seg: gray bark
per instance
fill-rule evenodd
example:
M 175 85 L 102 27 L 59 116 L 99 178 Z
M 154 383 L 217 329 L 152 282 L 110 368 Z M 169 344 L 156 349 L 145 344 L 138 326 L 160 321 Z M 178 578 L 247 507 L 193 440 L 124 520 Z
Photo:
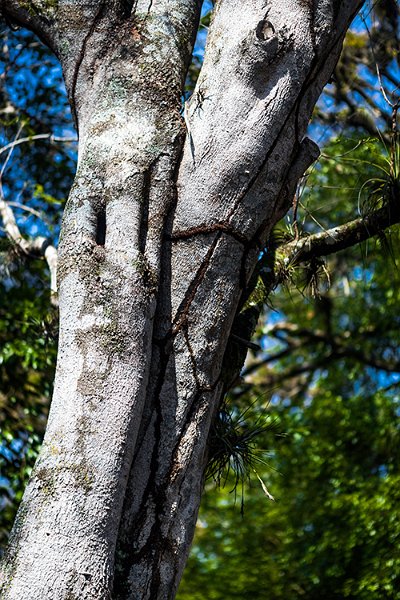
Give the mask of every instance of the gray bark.
M 2 599 L 173 599 L 189 550 L 201 495 L 209 429 L 225 386 L 221 375 L 222 361 L 239 300 L 253 271 L 257 256 L 274 224 L 289 208 L 297 179 L 317 155 L 314 145 L 303 138 L 311 111 L 336 62 L 347 26 L 361 3 L 357 0 L 334 1 L 326 0 L 248 0 L 245 6 L 235 0 L 218 0 L 203 65 L 195 92 L 186 109 L 187 132 L 179 114 L 180 96 L 199 15 L 198 0 L 161 0 L 128 2 L 72 1 L 20 3 L 13 0 L 3 0 L 2 9 L 9 17 L 37 32 L 60 56 L 80 135 L 78 170 L 64 216 L 59 261 L 60 343 L 54 396 L 42 451 L 25 493 L 3 568 Z

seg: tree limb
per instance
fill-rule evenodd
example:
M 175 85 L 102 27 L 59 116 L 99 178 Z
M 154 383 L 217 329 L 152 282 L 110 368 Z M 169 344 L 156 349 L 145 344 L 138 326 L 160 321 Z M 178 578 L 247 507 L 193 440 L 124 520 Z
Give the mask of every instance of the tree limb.
M 1 154 L 15 147 L 24 143 L 40 140 L 48 140 L 52 143 L 60 142 L 67 143 L 75 143 L 78 141 L 76 137 L 65 137 L 55 136 L 50 133 L 44 133 L 42 134 L 38 134 L 14 140 L 1 148 L 0 149 L 0 154 Z
M 35 33 L 50 47 L 54 49 L 53 41 L 54 33 L 54 19 L 56 11 L 56 3 L 46 2 L 46 0 L 28 0 L 26 3 L 18 0 L 0 0 L 0 17 L 3 17 L 7 24 L 12 27 L 19 26 L 25 27 Z
M 359 218 L 344 224 L 319 233 L 314 234 L 288 243 L 281 246 L 279 250 L 280 254 L 287 260 L 296 264 L 307 261 L 311 259 L 329 255 L 353 246 L 370 238 L 392 225 L 400 222 L 400 209 L 394 202 L 379 209 L 364 217 Z
M 0 193 L 0 216 L 3 222 L 4 229 L 7 236 L 20 250 L 24 255 L 32 257 L 43 257 L 46 261 L 50 271 L 50 279 L 51 301 L 52 305 L 57 305 L 57 286 L 56 282 L 57 264 L 57 250 L 46 237 L 40 236 L 29 240 L 23 237 L 17 224 L 13 211 L 4 198 L 3 193 Z
M 306 345 L 322 343 L 331 348 L 330 352 L 305 363 L 297 364 L 291 366 L 287 369 L 277 374 L 273 373 L 266 376 L 266 386 L 274 385 L 291 378 L 298 376 L 307 372 L 313 372 L 332 361 L 344 359 L 354 360 L 369 367 L 389 373 L 396 373 L 400 372 L 400 361 L 396 360 L 385 360 L 372 355 L 368 355 L 359 349 L 350 346 L 339 336 L 334 336 L 333 339 L 319 331 L 315 332 L 304 328 L 288 327 L 285 325 L 280 329 L 288 331 L 308 340 L 301 343 L 292 339 L 283 341 L 289 343 L 291 340 L 292 346 L 276 353 L 268 355 L 260 361 L 250 364 L 242 374 L 243 378 L 255 372 L 260 368 L 283 358 L 289 355 L 295 350 Z

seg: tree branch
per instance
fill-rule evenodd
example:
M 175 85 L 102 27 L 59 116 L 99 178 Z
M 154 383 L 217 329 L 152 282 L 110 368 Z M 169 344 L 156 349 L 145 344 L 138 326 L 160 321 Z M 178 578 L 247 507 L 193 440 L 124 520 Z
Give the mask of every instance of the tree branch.
M 41 236 L 28 240 L 22 235 L 19 228 L 13 211 L 10 205 L 5 199 L 2 182 L 3 175 L 8 165 L 16 145 L 27 141 L 29 138 L 18 139 L 23 127 L 22 124 L 18 130 L 15 139 L 0 150 L 0 154 L 4 151 L 8 151 L 6 158 L 0 170 L 0 216 L 3 222 L 5 232 L 7 236 L 20 250 L 26 256 L 43 257 L 47 262 L 50 272 L 50 278 L 51 302 L 55 307 L 58 303 L 57 298 L 57 284 L 56 280 L 57 272 L 57 250 L 46 237 Z M 39 140 L 42 136 L 31 136 Z M 51 139 L 52 135 L 44 134 Z
M 253 373 L 262 367 L 288 356 L 300 348 L 314 344 L 322 344 L 332 349 L 329 353 L 304 363 L 292 365 L 285 370 L 277 374 L 273 373 L 266 375 L 266 385 L 270 386 L 306 373 L 315 371 L 331 361 L 345 359 L 354 360 L 369 367 L 389 373 L 400 373 L 400 360 L 385 360 L 372 355 L 368 355 L 358 348 L 354 348 L 354 340 L 351 347 L 341 337 L 336 335 L 332 338 L 320 331 L 314 331 L 304 328 L 300 328 L 292 324 L 284 323 L 275 325 L 271 330 L 283 331 L 303 339 L 300 343 L 296 338 L 286 338 L 279 341 L 290 344 L 288 348 L 269 355 L 262 359 L 249 365 L 241 375 L 245 377 Z
M 43 257 L 46 261 L 50 271 L 50 279 L 51 301 L 52 305 L 57 305 L 57 286 L 56 282 L 57 264 L 57 250 L 46 237 L 40 236 L 29 240 L 23 237 L 17 224 L 13 211 L 4 198 L 2 191 L 0 197 L 0 216 L 3 222 L 4 229 L 7 236 L 20 250 L 25 256 L 32 257 Z
M 38 134 L 27 137 L 17 139 L 7 144 L 0 149 L 0 154 L 1 154 L 21 144 L 39 140 L 48 140 L 52 143 L 62 142 L 63 143 L 75 143 L 78 141 L 76 137 L 63 137 L 55 136 L 50 133 L 46 133 L 42 134 Z
M 56 3 L 46 2 L 46 0 L 29 0 L 25 3 L 18 0 L 0 0 L 0 17 L 3 17 L 7 24 L 11 26 L 20 26 L 25 27 L 35 33 L 50 47 L 54 49 L 53 41 L 54 35 L 54 20 L 57 8 Z
M 280 254 L 286 259 L 297 264 L 311 259 L 329 255 L 353 246 L 370 238 L 392 225 L 400 222 L 400 210 L 398 204 L 392 203 L 379 209 L 364 217 L 359 218 L 344 224 L 319 233 L 314 234 L 288 243 L 281 246 L 279 250 Z

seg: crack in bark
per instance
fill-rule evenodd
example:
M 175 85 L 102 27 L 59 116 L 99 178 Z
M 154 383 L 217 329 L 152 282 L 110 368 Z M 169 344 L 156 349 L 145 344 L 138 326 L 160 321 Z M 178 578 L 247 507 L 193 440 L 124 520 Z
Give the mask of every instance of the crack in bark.
M 105 207 L 101 207 L 97 214 L 96 233 L 96 237 L 95 241 L 98 246 L 105 246 L 106 236 L 106 230 L 107 226 L 106 221 L 106 212 Z
M 183 231 L 178 231 L 172 234 L 168 239 L 173 242 L 189 239 L 202 234 L 206 235 L 211 233 L 220 232 L 220 231 L 229 235 L 239 242 L 244 245 L 249 241 L 245 236 L 238 231 L 228 222 L 221 222 L 219 223 L 215 223 L 208 225 L 206 224 L 198 225 Z
M 158 444 L 154 444 L 150 464 L 150 474 L 141 501 L 141 507 L 135 519 L 135 524 L 138 530 L 142 530 L 146 522 L 146 518 L 150 507 L 149 499 L 152 495 L 155 508 L 154 510 L 156 517 L 152 525 L 147 539 L 141 548 L 136 551 L 132 551 L 129 541 L 120 542 L 119 546 L 119 550 L 127 553 L 132 559 L 125 565 L 121 575 L 114 583 L 114 593 L 118 593 L 122 590 L 124 582 L 128 580 L 129 572 L 131 566 L 140 562 L 141 559 L 146 556 L 149 550 L 157 547 L 156 541 L 160 533 L 160 515 L 162 512 L 162 506 L 164 502 L 164 497 L 157 489 L 157 485 L 156 480 L 159 467 L 159 448 Z M 154 437 L 156 441 L 161 439 L 162 412 L 161 405 L 161 391 L 163 386 L 169 358 L 169 354 L 162 349 L 161 354 L 161 365 L 159 370 L 152 408 L 152 414 L 156 413 L 154 425 Z M 153 572 L 152 581 L 157 580 L 157 587 L 160 581 Z M 156 560 L 152 564 L 157 565 Z
M 193 374 L 194 378 L 196 382 L 197 388 L 199 391 L 201 388 L 201 384 L 199 379 L 195 357 L 192 346 L 191 345 L 188 333 L 187 323 L 186 322 L 186 326 L 182 328 L 183 335 L 187 346 L 192 366 Z
M 149 168 L 144 171 L 143 178 L 142 196 L 141 207 L 141 215 L 139 229 L 139 250 L 143 255 L 145 254 L 147 237 L 148 233 L 148 223 L 150 204 L 150 197 L 152 178 L 152 170 L 154 165 L 156 161 L 154 161 Z
M 79 126 L 75 99 L 77 82 L 80 69 L 84 59 L 86 49 L 88 42 L 94 31 L 98 23 L 104 15 L 107 4 L 107 0 L 102 0 L 96 13 L 94 16 L 93 20 L 88 32 L 84 38 L 77 58 L 73 73 L 69 97 L 73 116 L 77 132 L 79 133 Z
M 138 563 L 151 550 L 155 570 L 152 574 L 152 581 L 149 592 L 151 597 L 155 597 L 161 576 L 159 566 L 161 554 L 168 540 L 161 533 L 161 522 L 162 508 L 165 502 L 165 493 L 163 489 L 169 480 L 169 473 L 176 469 L 176 456 L 183 437 L 192 421 L 193 415 L 202 393 L 206 390 L 199 380 L 193 353 L 186 330 L 184 334 L 192 362 L 197 387 L 197 391 L 194 397 L 181 434 L 171 454 L 171 465 L 168 473 L 163 478 L 162 482 L 157 482 L 157 476 L 159 469 L 159 443 L 154 444 L 151 461 L 150 474 L 141 501 L 141 507 L 135 520 L 136 525 L 141 522 L 145 524 L 149 503 L 149 497 L 153 499 L 156 518 L 145 543 L 138 551 L 131 553 L 132 559 L 129 564 Z M 154 393 L 153 408 L 156 412 L 155 429 L 155 440 L 161 440 L 162 411 L 161 406 L 161 393 L 171 352 L 170 339 L 176 336 L 179 330 L 187 324 L 187 313 L 206 271 L 221 235 L 217 230 L 218 235 L 209 249 L 206 256 L 189 287 L 181 306 L 177 313 L 179 315 L 169 333 L 161 339 L 153 339 L 160 349 L 161 357 L 161 363 L 158 375 L 156 389 Z M 165 223 L 168 224 L 168 218 L 173 212 L 175 204 L 172 204 Z M 218 379 L 209 390 L 213 390 L 218 385 Z M 175 174 L 175 182 L 178 175 L 178 167 Z M 165 235 L 165 239 L 171 239 L 172 236 Z M 140 449 L 139 447 L 135 454 L 136 457 Z
M 129 19 L 134 11 L 134 5 L 137 5 L 137 0 L 120 0 L 122 6 L 122 10 L 123 14 L 126 19 Z
M 154 443 L 150 465 L 150 475 L 142 497 L 140 509 L 135 520 L 136 527 L 140 530 L 145 523 L 150 505 L 149 498 L 153 500 L 155 518 L 147 538 L 139 550 L 132 552 L 128 542 L 124 543 L 128 548 L 128 552 L 132 558 L 125 570 L 129 573 L 130 565 L 137 564 L 148 554 L 152 554 L 152 574 L 147 583 L 150 598 L 156 598 L 161 579 L 160 570 L 160 559 L 168 541 L 161 532 L 161 523 L 162 509 L 165 503 L 165 481 L 169 480 L 165 476 L 161 482 L 156 482 L 159 469 L 159 442 Z M 161 405 L 161 392 L 165 379 L 170 353 L 165 351 L 165 346 L 161 352 L 161 366 L 159 371 L 154 399 L 153 408 L 156 412 L 154 439 L 158 442 L 161 440 L 162 410 Z M 121 583 L 127 580 L 127 576 L 120 578 Z M 118 588 L 114 590 L 118 592 Z
M 139 0 L 133 0 L 132 5 L 131 13 L 131 17 L 135 17 L 134 16 L 136 12 L 138 1 Z
M 196 364 L 192 362 L 198 389 L 194 396 L 179 437 L 171 453 L 170 467 L 161 481 L 157 481 L 159 466 L 159 443 L 154 443 L 150 469 L 150 474 L 141 502 L 141 508 L 135 520 L 135 525 L 140 528 L 140 523 L 145 524 L 149 506 L 149 497 L 153 500 L 155 517 L 146 541 L 139 550 L 130 554 L 132 558 L 130 565 L 139 563 L 150 551 L 154 568 L 152 574 L 149 592 L 150 598 L 156 597 L 161 578 L 160 571 L 160 564 L 162 555 L 169 544 L 168 537 L 161 533 L 163 507 L 166 501 L 165 490 L 175 479 L 174 474 L 179 470 L 177 456 L 183 439 L 197 411 L 201 409 L 199 402 L 204 392 L 212 392 L 218 385 L 220 378 L 218 378 L 213 385 L 208 387 L 202 386 L 198 378 Z M 153 406 L 157 414 L 155 425 L 155 440 L 161 440 L 162 409 L 161 408 L 161 393 L 171 352 L 166 347 L 171 338 L 167 336 L 158 341 L 161 352 L 161 365 L 158 377 Z M 194 361 L 193 351 L 186 330 L 184 334 L 192 360 Z
M 174 338 L 187 321 L 188 313 L 197 291 L 205 276 L 205 274 L 210 263 L 218 242 L 221 238 L 222 232 L 218 232 L 205 257 L 197 271 L 195 276 L 189 285 L 184 297 L 180 305 L 177 310 L 176 315 L 173 321 L 170 336 Z
M 125 536 L 119 535 L 119 543 L 118 550 L 130 558 L 127 560 L 120 561 L 123 576 L 115 580 L 115 591 L 124 597 L 123 582 L 128 580 L 129 572 L 132 566 L 137 564 L 148 554 L 152 554 L 152 563 L 157 570 L 152 572 L 151 579 L 153 583 L 148 580 L 147 587 L 151 598 L 157 595 L 153 586 L 158 587 L 160 582 L 160 574 L 158 565 L 163 546 L 167 542 L 162 537 L 160 531 L 160 523 L 165 497 L 157 480 L 157 476 L 159 469 L 159 442 L 161 438 L 162 414 L 161 396 L 171 352 L 171 334 L 157 339 L 153 334 L 153 343 L 159 347 L 160 357 L 157 365 L 158 369 L 155 389 L 152 395 L 148 421 L 145 425 L 143 434 L 135 450 L 132 463 L 134 464 L 145 440 L 150 427 L 152 426 L 154 414 L 154 440 L 150 462 L 150 471 L 137 513 L 134 519 L 135 529 L 140 531 L 146 523 L 150 509 L 153 508 L 155 517 L 146 541 L 135 551 Z M 183 151 L 183 138 L 176 139 L 182 146 L 177 152 L 176 160 L 172 172 L 172 183 L 171 196 L 172 200 L 166 212 L 162 229 L 160 236 L 161 240 L 169 237 L 164 232 L 172 227 L 172 220 L 177 201 L 177 189 L 176 184 L 181 156 Z M 148 226 L 148 215 L 150 202 L 151 180 L 152 171 L 161 154 L 159 155 L 147 170 L 143 189 L 147 204 L 147 208 L 142 215 L 141 230 L 141 238 L 142 250 L 144 253 Z M 171 250 L 163 243 L 161 251 L 162 255 Z M 161 255 L 160 260 L 161 265 L 165 263 L 166 258 Z M 162 284 L 160 284 L 158 294 L 162 293 Z M 154 361 L 154 352 L 150 361 Z M 157 320 L 157 310 L 155 317 Z
M 182 433 L 173 450 L 170 468 L 166 475 L 165 475 L 161 484 L 163 486 L 169 485 L 176 480 L 175 472 L 179 472 L 179 463 L 177 460 L 177 456 L 182 440 L 194 418 L 196 411 L 200 413 L 204 406 L 204 403 L 198 404 L 202 394 L 200 389 L 193 399 L 191 408 L 186 418 Z M 173 545 L 171 541 L 171 524 L 165 534 L 161 534 L 161 526 L 158 530 L 158 534 L 151 540 L 157 549 L 156 559 L 157 569 L 155 576 L 153 574 L 152 583 L 150 590 L 150 598 L 156 597 L 160 580 L 160 556 L 161 552 L 165 552 L 166 548 L 176 557 L 177 553 L 173 551 Z M 184 478 L 182 476 L 177 488 L 176 497 L 180 498 L 177 508 L 178 509 L 182 501 L 182 495 L 181 491 L 184 483 Z M 194 447 L 191 449 L 193 454 Z M 187 461 L 190 463 L 190 459 Z
M 317 45 L 315 28 L 315 24 L 317 8 L 316 4 L 317 4 L 319 0 L 311 0 L 310 4 L 309 5 L 309 13 L 310 31 L 311 41 L 313 49 L 314 55 L 315 56 L 317 56 Z
M 257 183 L 262 172 L 276 147 L 285 128 L 290 118 L 292 117 L 293 111 L 296 106 L 299 97 L 297 97 L 295 104 L 285 119 L 276 136 L 271 146 L 267 152 L 263 160 L 253 176 L 249 181 L 245 188 L 236 200 L 228 216 L 228 220 L 232 219 L 235 213 L 245 197 L 250 193 L 252 189 Z M 297 145 L 298 143 L 297 139 L 296 141 Z

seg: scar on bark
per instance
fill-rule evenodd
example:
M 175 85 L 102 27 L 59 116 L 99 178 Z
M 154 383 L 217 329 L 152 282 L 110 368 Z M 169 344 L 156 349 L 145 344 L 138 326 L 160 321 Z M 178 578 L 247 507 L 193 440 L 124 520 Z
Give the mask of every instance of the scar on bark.
M 266 19 L 264 19 L 259 22 L 256 29 L 256 34 L 257 38 L 261 40 L 266 41 L 272 37 L 273 37 L 275 33 L 275 29 L 271 22 Z
M 104 246 L 106 237 L 106 214 L 105 207 L 101 207 L 97 213 L 96 234 L 96 244 L 99 246 Z

